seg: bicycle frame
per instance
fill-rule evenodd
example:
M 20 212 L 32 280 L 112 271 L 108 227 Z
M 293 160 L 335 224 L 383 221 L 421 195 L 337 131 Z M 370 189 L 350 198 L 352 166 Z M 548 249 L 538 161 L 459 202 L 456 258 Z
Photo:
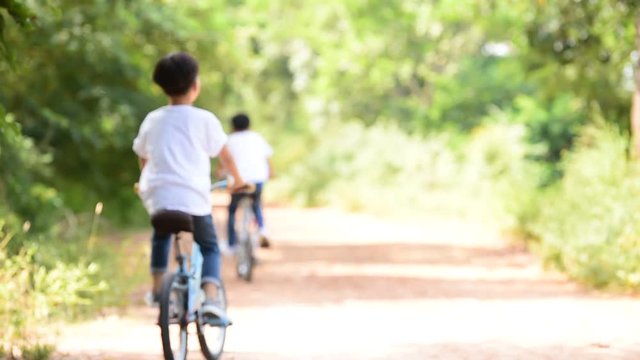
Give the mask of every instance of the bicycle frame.
M 194 314 L 197 309 L 197 305 L 202 302 L 198 300 L 199 296 L 198 296 L 201 292 L 201 275 L 202 269 L 203 259 L 199 245 L 194 241 L 192 246 L 191 255 L 191 271 L 192 281 L 189 282 L 188 294 L 189 306 L 189 312 Z
M 180 246 L 180 237 L 177 233 L 174 240 L 174 244 L 176 259 L 178 266 L 177 274 L 180 276 L 184 276 L 187 282 L 187 290 L 186 294 L 188 303 L 188 318 L 184 320 L 189 321 L 194 316 L 197 309 L 199 295 L 201 290 L 200 287 L 203 258 L 199 245 L 194 240 L 192 243 L 189 265 L 187 270 L 186 257 Z

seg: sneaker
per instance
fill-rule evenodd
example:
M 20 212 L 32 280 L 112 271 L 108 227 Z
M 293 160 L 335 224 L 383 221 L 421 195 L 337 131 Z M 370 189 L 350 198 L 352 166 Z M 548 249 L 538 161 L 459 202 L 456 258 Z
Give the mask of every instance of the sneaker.
M 231 321 L 227 316 L 225 310 L 220 307 L 218 302 L 211 299 L 205 300 L 200 309 L 202 313 L 205 323 L 215 326 L 229 326 L 233 323 Z
M 144 294 L 144 301 L 147 306 L 154 307 L 159 307 L 160 298 L 160 294 L 155 294 L 150 291 Z
M 260 237 L 260 247 L 263 248 L 268 248 L 270 247 L 270 243 L 267 237 L 263 234 L 261 234 Z
M 237 248 L 237 245 L 231 246 L 227 245 L 219 246 L 221 254 L 226 257 L 231 257 L 235 256 Z

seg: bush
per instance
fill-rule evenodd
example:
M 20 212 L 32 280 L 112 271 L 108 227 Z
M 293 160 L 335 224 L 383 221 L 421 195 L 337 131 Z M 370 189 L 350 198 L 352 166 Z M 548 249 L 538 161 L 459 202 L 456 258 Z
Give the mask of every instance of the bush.
M 526 227 L 539 241 L 536 247 L 546 262 L 566 272 L 573 278 L 595 287 L 605 287 L 640 288 L 640 203 L 637 199 L 640 195 L 639 167 L 627 159 L 628 138 L 614 128 L 601 126 L 597 127 L 586 127 L 574 151 L 566 155 L 562 163 L 565 175 L 559 183 L 542 193 L 538 206 L 538 214 Z
M 555 266 L 580 282 L 596 287 L 640 289 L 640 165 L 627 160 L 628 137 L 614 128 L 603 126 L 589 126 L 584 128 L 571 151 L 565 150 L 561 163 L 555 164 L 541 161 L 539 145 L 530 144 L 530 128 L 525 125 L 509 123 L 510 113 L 494 112 L 492 124 L 476 128 L 469 136 L 462 137 L 449 134 L 435 134 L 425 138 L 408 134 L 393 125 L 375 125 L 367 127 L 358 123 L 332 124 L 323 129 L 321 138 L 316 138 L 307 156 L 274 182 L 273 191 L 304 205 L 338 205 L 351 209 L 398 215 L 419 215 L 428 211 L 475 217 L 510 230 L 515 229 L 525 236 L 547 264 Z M 548 154 L 546 145 L 541 153 Z
M 91 299 L 106 288 L 106 284 L 97 278 L 98 264 L 82 261 L 71 263 L 56 261 L 49 267 L 38 260 L 41 248 L 34 243 L 23 247 L 15 254 L 7 253 L 7 247 L 14 236 L 0 219 L 0 321 L 3 325 L 4 330 L 0 339 L 0 347 L 12 353 L 18 348 L 22 348 L 23 358 L 27 358 L 26 354 L 31 354 L 29 358 L 39 358 L 46 353 L 47 345 L 39 342 L 43 334 L 39 331 L 43 324 L 53 320 L 71 318 L 82 307 L 91 304 Z
M 37 344 L 26 345 L 21 348 L 21 355 L 22 359 L 27 360 L 45 360 L 49 359 L 52 355 L 55 349 L 54 345 L 35 343 Z
M 20 126 L 11 114 L 5 114 L 0 106 L 0 168 L 12 168 L 11 172 L 0 172 L 0 323 L 4 324 L 0 336 L 0 359 L 20 352 L 23 359 L 35 359 L 46 358 L 51 352 L 51 346 L 40 342 L 42 334 L 37 330 L 49 324 L 51 320 L 71 320 L 79 316 L 93 313 L 102 306 L 123 305 L 127 298 L 124 294 L 140 282 L 130 280 L 140 272 L 139 261 L 133 262 L 132 258 L 140 255 L 138 250 L 129 248 L 127 242 L 118 241 L 116 246 L 96 242 L 96 232 L 99 219 L 98 214 L 85 215 L 72 213 L 65 209 L 55 189 L 47 186 L 41 181 L 47 174 L 49 157 L 37 151 L 30 139 L 22 135 Z M 132 256 L 121 256 L 123 252 Z
M 289 198 L 296 203 L 309 206 L 332 204 L 355 210 L 364 210 L 387 213 L 410 211 L 422 201 L 427 193 L 434 194 L 448 186 L 448 180 L 455 176 L 458 163 L 453 152 L 449 150 L 445 136 L 434 136 L 428 143 L 416 136 L 408 135 L 394 125 L 379 125 L 368 127 L 356 122 L 344 124 L 333 124 L 322 130 L 322 137 L 316 138 L 309 154 L 274 182 L 272 191 L 279 197 Z M 431 198 L 431 202 L 424 201 L 420 205 L 439 206 Z
M 331 124 L 321 131 L 322 137 L 317 138 L 308 155 L 272 184 L 272 196 L 288 198 L 301 205 L 337 205 L 349 209 L 396 215 L 419 215 L 424 212 L 433 211 L 441 213 L 476 216 L 482 214 L 501 219 L 495 221 L 507 221 L 507 207 L 516 206 L 500 200 L 507 198 L 512 202 L 529 196 L 530 192 L 539 182 L 539 173 L 533 163 L 525 159 L 529 151 L 523 139 L 526 134 L 522 126 L 497 124 L 477 129 L 469 137 L 459 137 L 446 133 L 434 134 L 426 138 L 421 136 L 408 134 L 396 126 L 388 124 L 381 124 L 368 127 L 356 122 L 342 124 Z
M 502 227 L 509 228 L 518 227 L 526 217 L 544 176 L 544 166 L 530 159 L 531 155 L 535 153 L 535 147 L 526 142 L 527 130 L 524 125 L 503 122 L 478 128 L 472 134 L 463 148 L 463 163 L 461 167 L 463 173 L 457 186 L 457 191 L 465 193 L 467 198 L 473 199 L 468 203 L 476 208 L 470 213 L 474 216 L 482 216 L 484 221 L 490 221 Z M 493 115 L 499 117 L 498 113 Z

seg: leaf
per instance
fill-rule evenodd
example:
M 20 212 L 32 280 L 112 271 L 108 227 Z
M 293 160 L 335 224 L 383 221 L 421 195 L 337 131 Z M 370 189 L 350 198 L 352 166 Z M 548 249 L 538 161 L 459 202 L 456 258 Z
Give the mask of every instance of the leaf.
M 4 35 L 5 21 L 4 17 L 1 12 L 0 15 L 0 45 L 2 48 L 2 52 L 4 53 L 6 46 Z

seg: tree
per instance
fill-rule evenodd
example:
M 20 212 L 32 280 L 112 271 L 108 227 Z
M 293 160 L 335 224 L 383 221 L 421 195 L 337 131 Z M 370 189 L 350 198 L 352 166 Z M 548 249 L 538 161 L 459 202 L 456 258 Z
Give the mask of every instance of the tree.
M 0 55 L 6 59 L 4 60 L 12 60 L 12 54 L 11 49 L 6 42 L 4 36 L 5 29 L 7 22 L 4 12 L 8 14 L 10 18 L 14 20 L 18 24 L 23 27 L 28 27 L 35 18 L 35 15 L 27 5 L 25 1 L 19 0 L 4 0 L 0 2 Z
M 630 123 L 633 145 L 632 150 L 633 154 L 636 158 L 640 156 L 640 10 L 636 10 L 635 22 L 636 38 L 635 36 L 636 51 L 635 49 L 636 56 L 633 67 L 634 69 L 634 78 L 635 86 L 632 101 L 631 118 Z
M 99 200 L 110 199 L 107 211 L 115 216 L 136 201 L 131 189 L 137 170 L 130 148 L 132 138 L 146 111 L 158 106 L 162 98 L 155 93 L 149 78 L 153 62 L 162 54 L 182 46 L 181 32 L 173 29 L 183 28 L 180 17 L 173 15 L 171 7 L 153 6 L 154 1 L 102 1 L 80 2 L 58 1 L 59 10 L 48 7 L 33 7 L 33 11 L 38 17 L 38 25 L 26 35 L 17 31 L 7 31 L 5 40 L 12 43 L 21 56 L 12 69 L 0 65 L 0 72 L 5 86 L 0 91 L 0 100 L 15 117 L 25 135 L 32 140 L 38 149 L 50 156 L 53 171 L 44 181 L 59 190 L 66 205 L 78 210 L 90 208 Z M 31 212 L 28 218 L 40 218 Z
M 633 60 L 632 55 L 637 49 L 638 14 L 640 3 L 632 0 L 612 0 L 602 1 L 570 0 L 546 1 L 540 0 L 535 2 L 529 2 L 529 8 L 523 8 L 524 29 L 527 41 L 523 59 L 532 75 L 541 87 L 543 97 L 552 98 L 563 92 L 570 92 L 583 99 L 585 108 L 592 118 L 599 117 L 618 124 L 624 129 L 630 129 L 634 138 L 638 138 L 637 116 L 633 116 L 629 122 L 630 91 L 635 92 L 634 99 L 639 98 L 640 84 L 637 74 L 634 82 L 629 70 L 634 70 L 638 73 L 637 61 Z M 527 12 L 534 15 L 526 17 Z
M 50 210 L 50 206 L 44 205 L 52 200 L 51 193 L 45 195 L 47 188 L 38 182 L 37 176 L 46 170 L 46 157 L 34 148 L 32 140 L 23 134 L 22 128 L 13 115 L 6 113 L 4 108 L 0 103 L 0 170 L 0 223 L 0 232 L 4 232 L 7 226 L 11 232 L 19 227 L 23 216 L 35 208 L 45 211 Z M 22 32 L 31 25 L 34 15 L 24 2 L 15 0 L 0 1 L 0 64 L 13 64 L 15 60 L 13 46 L 5 38 L 8 20 L 12 20 L 20 26 Z M 42 203 L 43 197 L 47 199 Z

